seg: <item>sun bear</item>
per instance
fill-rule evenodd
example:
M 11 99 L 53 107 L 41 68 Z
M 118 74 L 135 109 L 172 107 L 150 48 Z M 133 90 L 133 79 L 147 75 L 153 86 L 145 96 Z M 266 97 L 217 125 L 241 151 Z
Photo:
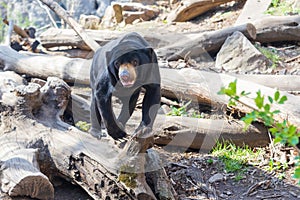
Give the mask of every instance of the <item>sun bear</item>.
M 109 42 L 95 52 L 90 72 L 90 79 L 92 91 L 91 108 L 91 126 L 90 133 L 97 138 L 101 138 L 102 134 L 102 130 L 101 123 L 103 122 L 108 133 L 112 138 L 117 139 L 123 138 L 127 135 L 125 131 L 125 125 L 134 111 L 141 89 L 144 88 L 145 92 L 142 104 L 142 120 L 135 132 L 135 133 L 146 128 L 151 130 L 160 105 L 160 100 L 161 96 L 160 89 L 160 76 L 157 58 L 155 53 L 146 40 L 137 33 L 132 32 Z M 112 108 L 112 95 L 118 96 L 122 103 L 122 109 L 117 119 Z

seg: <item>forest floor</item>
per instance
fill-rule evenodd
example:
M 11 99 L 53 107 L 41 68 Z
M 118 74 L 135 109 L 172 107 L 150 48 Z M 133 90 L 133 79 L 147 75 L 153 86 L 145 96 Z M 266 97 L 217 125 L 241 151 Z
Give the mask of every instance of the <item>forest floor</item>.
M 252 150 L 263 152 L 255 159 L 243 164 L 242 168 L 233 172 L 226 170 L 224 160 L 210 153 L 203 153 L 198 151 L 182 152 L 170 152 L 161 147 L 153 147 L 167 158 L 164 166 L 180 199 L 200 200 L 201 199 L 228 199 L 232 200 L 247 199 L 251 200 L 268 199 L 278 199 L 287 200 L 300 199 L 300 188 L 296 181 L 293 177 L 293 173 L 295 168 L 293 159 L 296 149 L 269 145 L 271 146 Z M 185 23 L 175 23 L 167 25 L 161 21 L 156 23 L 158 27 L 163 27 L 167 26 L 170 31 L 181 33 L 186 32 L 216 30 L 233 25 L 243 7 L 245 2 L 241 1 L 236 3 L 229 3 Z M 292 73 L 300 68 L 300 58 L 296 59 L 291 62 L 283 62 L 286 60 L 294 57 L 300 54 L 300 43 L 283 44 L 269 45 L 268 48 L 273 49 L 281 56 L 281 64 L 278 69 L 272 72 L 281 74 Z M 55 200 L 83 200 L 92 199 L 81 188 L 63 180 L 59 180 L 55 187 Z M 131 30 L 139 26 L 143 26 L 143 23 L 126 27 Z M 21 200 L 29 199 L 19 197 L 12 199 Z M 214 62 L 212 57 L 212 63 Z

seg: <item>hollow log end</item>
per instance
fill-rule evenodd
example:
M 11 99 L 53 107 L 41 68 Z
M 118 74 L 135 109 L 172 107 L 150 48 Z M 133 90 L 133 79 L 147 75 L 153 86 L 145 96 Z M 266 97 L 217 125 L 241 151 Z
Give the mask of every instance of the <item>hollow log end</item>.
M 48 179 L 48 178 L 42 175 L 38 175 L 34 176 L 28 176 L 22 179 L 20 182 L 10 189 L 9 194 L 9 196 L 29 196 L 32 198 L 45 199 L 49 200 L 50 199 L 54 199 L 54 189 L 51 183 Z

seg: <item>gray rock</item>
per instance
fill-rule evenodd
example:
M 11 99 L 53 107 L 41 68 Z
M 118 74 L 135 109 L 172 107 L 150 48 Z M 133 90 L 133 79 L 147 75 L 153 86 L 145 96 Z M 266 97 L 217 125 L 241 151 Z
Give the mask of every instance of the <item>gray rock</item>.
M 224 179 L 224 175 L 220 174 L 222 173 L 219 173 L 215 174 L 209 178 L 208 182 L 212 184 L 213 183 L 218 181 L 222 181 Z
M 240 32 L 235 32 L 229 37 L 227 39 L 217 55 L 216 62 L 216 68 L 221 71 L 240 73 L 265 73 L 268 67 L 266 66 L 270 65 L 270 61 L 252 45 L 250 41 Z

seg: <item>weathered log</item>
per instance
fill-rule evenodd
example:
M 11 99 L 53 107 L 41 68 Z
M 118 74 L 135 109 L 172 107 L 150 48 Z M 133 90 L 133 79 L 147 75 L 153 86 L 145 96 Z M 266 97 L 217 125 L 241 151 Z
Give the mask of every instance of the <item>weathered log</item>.
M 170 22 L 176 21 L 177 22 L 184 22 L 194 18 L 216 7 L 220 5 L 232 1 L 230 0 L 185 0 L 181 2 L 182 3 L 168 15 L 167 21 Z
M 4 174 L 1 178 L 1 190 L 10 192 L 5 187 L 10 185 L 7 179 L 7 175 L 14 174 L 13 180 L 21 180 L 15 189 L 10 189 L 12 195 L 26 195 L 43 199 L 53 199 L 53 188 L 45 175 L 49 177 L 58 176 L 66 177 L 70 180 L 78 184 L 88 192 L 94 199 L 156 199 L 146 181 L 144 166 L 142 162 L 138 165 L 138 169 L 133 166 L 134 171 L 130 173 L 138 175 L 131 181 L 135 181 L 139 184 L 129 186 L 124 183 L 119 181 L 119 172 L 129 173 L 121 167 L 129 165 L 129 159 L 145 158 L 145 150 L 141 144 L 140 148 L 135 148 L 129 153 L 126 148 L 122 149 L 118 148 L 110 138 L 98 140 L 86 133 L 82 132 L 75 128 L 61 121 L 61 116 L 67 105 L 70 94 L 70 89 L 68 85 L 58 78 L 48 78 L 47 82 L 38 81 L 41 85 L 35 83 L 31 83 L 15 87 L 11 84 L 9 90 L 1 90 L 1 100 L 0 104 L 1 116 L 0 142 L 2 146 L 7 146 L 6 151 L 1 154 L 1 169 Z M 16 160 L 23 171 L 16 173 L 18 168 L 11 169 L 10 161 L 7 160 L 11 155 L 18 156 Z M 37 150 L 39 154 L 38 161 L 41 172 L 39 171 L 36 163 L 34 163 L 33 155 Z M 137 146 L 132 144 L 140 140 L 141 137 L 131 138 L 127 145 L 133 147 Z M 175 199 L 174 195 L 155 194 L 158 195 L 163 195 L 162 199 Z M 161 174 L 160 169 L 152 169 L 154 172 L 158 170 L 158 174 Z M 120 155 L 127 155 L 122 157 L 122 163 L 120 163 Z M 23 174 L 25 169 L 29 169 L 25 176 Z M 33 164 L 28 168 L 26 163 Z M 0 88 L 6 88 L 5 84 Z M 144 154 L 140 154 L 141 148 Z M 146 162 L 152 162 L 151 158 Z M 11 92 L 12 88 L 15 93 Z M 23 154 L 19 154 L 22 150 Z M 133 151 L 137 151 L 132 155 Z M 35 181 L 30 183 L 27 181 Z
M 166 58 L 168 60 L 177 60 L 181 58 L 185 59 L 187 57 L 196 57 L 209 52 L 212 53 L 216 53 L 221 47 L 227 38 L 229 36 L 236 31 L 242 32 L 250 41 L 255 40 L 256 36 L 256 28 L 251 24 L 245 24 L 243 25 L 235 26 L 215 31 L 201 33 L 193 38 L 180 41 L 172 45 L 165 46 L 158 49 L 158 56 Z
M 251 24 L 246 24 L 244 25 L 236 26 L 215 31 L 200 33 L 177 34 L 165 32 L 158 34 L 146 32 L 142 30 L 138 31 L 154 48 L 157 48 L 158 57 L 168 58 L 170 60 L 175 60 L 179 58 L 184 58 L 187 56 L 198 56 L 204 53 L 216 53 L 221 47 L 227 37 L 236 31 L 242 32 L 248 39 L 253 40 L 256 38 L 256 28 Z M 76 34 L 73 30 L 67 29 L 49 29 L 40 35 L 41 44 L 46 48 L 61 46 L 71 46 L 86 50 L 90 49 Z M 86 30 L 88 36 L 94 39 L 98 44 L 103 45 L 109 41 L 118 37 L 125 33 L 117 31 L 93 30 Z
M 76 32 L 89 47 L 95 52 L 99 47 L 99 46 L 94 40 L 90 39 L 90 38 L 79 24 L 56 2 L 52 0 L 39 0 L 42 2 L 46 5 L 52 10 L 71 27 L 76 31 Z
M 76 33 L 73 29 L 60 29 L 50 28 L 41 34 L 40 37 L 41 44 L 46 48 L 66 46 L 76 47 L 85 50 L 91 50 L 82 40 Z M 140 28 L 138 28 L 133 31 L 139 32 L 152 46 L 156 48 L 170 44 L 172 44 L 177 41 L 187 37 L 190 38 L 196 37 L 197 33 L 183 34 L 185 35 L 175 33 L 171 33 L 161 27 L 158 32 L 158 30 L 152 31 L 146 31 Z M 102 46 L 111 40 L 115 39 L 128 32 L 133 30 L 129 30 L 123 32 L 119 31 L 97 30 L 85 30 L 85 31 L 89 37 L 95 40 L 98 44 Z
M 191 99 L 202 104 L 207 104 L 212 106 L 223 105 L 227 104 L 227 98 L 217 95 L 217 93 L 223 85 L 237 78 L 229 75 L 212 73 L 190 69 L 183 69 L 178 71 L 170 69 L 161 69 L 162 85 L 162 94 L 167 97 L 182 99 Z M 44 63 L 40 65 L 36 60 L 37 56 L 30 57 L 19 54 L 17 52 L 10 54 L 12 50 L 6 47 L 0 47 L 0 56 L 4 69 L 11 70 L 21 73 L 29 73 L 33 76 L 39 76 L 44 77 L 49 76 L 66 77 L 67 80 L 71 80 L 78 84 L 82 83 L 89 84 L 89 65 L 82 59 L 76 59 L 64 58 L 62 61 L 58 55 L 55 63 L 53 57 L 49 56 L 37 59 Z M 289 99 L 285 104 L 277 108 L 282 111 L 281 118 L 282 120 L 286 116 L 294 115 L 293 120 L 289 116 L 289 121 L 294 123 L 296 126 L 300 125 L 298 120 L 300 119 L 298 111 L 299 107 L 297 104 L 299 98 L 283 92 Z M 254 95 L 259 88 L 263 94 L 271 96 L 274 94 L 275 90 L 261 85 L 239 79 L 238 80 L 239 89 L 252 92 Z M 248 111 L 250 110 L 240 106 L 241 111 Z M 73 63 L 72 68 L 67 66 L 68 63 Z M 248 99 L 246 103 L 251 107 L 251 103 Z M 80 64 L 76 63 L 76 60 L 78 60 Z M 69 70 L 74 73 L 68 73 Z
M 236 120 L 224 120 L 202 119 L 185 117 L 167 116 L 160 114 L 158 114 L 153 127 L 155 134 L 154 143 L 158 145 L 167 146 L 163 148 L 179 149 L 184 151 L 190 148 L 193 149 L 200 149 L 203 151 L 210 151 L 217 141 L 223 142 L 224 141 L 230 141 L 239 146 L 247 145 L 251 147 L 259 147 L 269 145 L 269 138 L 267 130 L 263 125 L 259 124 L 251 125 L 247 131 L 242 130 L 246 126 L 243 122 Z M 78 97 L 77 95 L 73 94 L 72 96 L 73 100 L 69 107 L 68 111 L 75 110 L 77 112 L 73 112 L 74 122 L 81 121 L 89 122 L 89 104 L 90 102 L 83 98 Z M 134 112 L 127 124 L 126 129 L 130 132 L 134 131 L 134 130 L 141 119 L 138 113 Z M 119 112 L 118 108 L 114 108 L 115 112 Z
M 91 64 L 91 60 L 88 60 L 76 58 L 67 58 L 63 56 L 58 56 L 38 55 L 33 56 L 21 54 L 6 46 L 0 46 L 0 69 L 3 69 L 7 71 L 14 71 L 20 74 L 26 74 L 29 76 L 45 79 L 49 76 L 59 77 L 65 81 L 71 83 L 89 85 L 89 68 Z M 300 91 L 300 81 L 297 75 L 252 75 L 230 74 L 233 76 L 242 79 L 255 82 L 262 85 L 273 88 L 276 88 L 283 91 Z M 164 77 L 163 80 L 170 80 L 170 81 L 163 83 L 163 88 L 181 81 L 183 77 L 176 77 L 176 75 L 168 76 L 171 74 L 175 74 L 179 71 L 161 68 L 161 75 Z M 218 81 L 221 74 L 211 73 L 207 72 L 207 76 L 214 80 Z M 185 85 L 187 81 L 183 80 L 182 84 Z
M 6 71 L 14 71 L 20 74 L 27 74 L 32 77 L 36 77 L 40 78 L 45 79 L 50 76 L 58 77 L 68 82 L 76 82 L 77 76 L 81 83 L 89 84 L 89 68 L 91 64 L 91 60 L 87 60 L 78 58 L 73 59 L 61 56 L 51 56 L 35 54 L 36 55 L 32 56 L 21 54 L 6 46 L 0 46 L 0 54 L 1 59 L 0 68 Z M 58 68 L 55 66 L 59 66 Z
M 274 42 L 293 41 L 300 41 L 300 33 L 299 35 L 300 27 L 300 16 L 269 16 L 271 17 L 266 17 L 262 19 L 258 20 L 255 21 L 254 24 L 257 30 L 257 36 L 256 41 L 258 41 L 262 43 Z
M 269 7 L 272 1 L 273 0 L 266 0 L 262 1 L 246 1 L 244 6 L 238 18 L 235 23 L 235 25 L 238 25 L 246 23 L 252 23 L 257 20 L 259 20 L 266 16 L 265 12 Z

